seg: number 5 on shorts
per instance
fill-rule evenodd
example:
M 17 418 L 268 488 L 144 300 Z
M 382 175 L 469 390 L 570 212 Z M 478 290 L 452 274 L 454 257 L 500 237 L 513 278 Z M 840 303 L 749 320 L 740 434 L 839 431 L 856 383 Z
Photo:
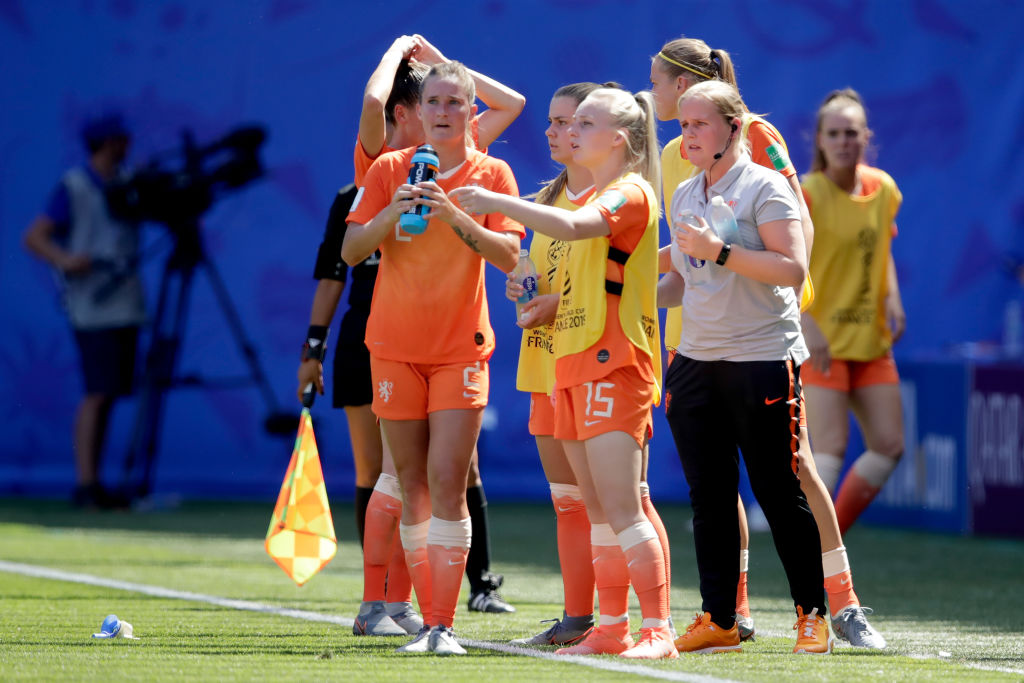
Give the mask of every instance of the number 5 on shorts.
M 465 389 L 463 393 L 463 398 L 474 398 L 480 394 L 480 384 L 474 380 L 473 373 L 479 373 L 482 369 L 479 361 L 473 365 L 465 367 L 463 371 L 463 381 Z
M 583 382 L 587 389 L 586 404 L 586 416 L 610 418 L 612 415 L 614 404 L 614 397 L 606 397 L 602 396 L 602 389 L 612 389 L 615 387 L 614 383 L 606 382 Z M 594 410 L 592 405 L 597 403 L 604 404 L 604 408 L 600 410 Z

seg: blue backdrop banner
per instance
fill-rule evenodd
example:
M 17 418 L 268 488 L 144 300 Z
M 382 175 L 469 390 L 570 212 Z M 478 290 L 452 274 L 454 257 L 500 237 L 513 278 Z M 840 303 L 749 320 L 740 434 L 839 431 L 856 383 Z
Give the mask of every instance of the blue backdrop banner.
M 269 380 L 270 396 L 250 385 L 193 383 L 168 393 L 155 473 L 156 489 L 198 495 L 273 497 L 291 450 L 290 441 L 265 433 L 263 422 L 275 403 L 298 414 L 295 374 L 314 288 L 313 263 L 332 196 L 352 178 L 352 149 L 365 82 L 392 40 L 402 33 L 422 33 L 445 53 L 525 94 L 527 108 L 489 152 L 509 162 L 525 194 L 556 173 L 543 136 L 550 94 L 562 83 L 617 80 L 634 91 L 648 87 L 650 60 L 664 42 L 686 33 L 731 53 L 749 108 L 765 115 L 783 132 L 798 170 L 808 169 L 815 110 L 828 91 L 850 85 L 863 93 L 874 133 L 872 161 L 895 177 L 905 197 L 893 248 L 909 323 L 896 357 L 1001 337 L 1004 303 L 1021 292 L 1012 274 L 1024 256 L 1024 171 L 1015 156 L 1024 145 L 1024 61 L 1014 28 L 1024 25 L 1024 5 L 1010 0 L 829 0 L 727 1 L 515 0 L 370 3 L 328 0 L 116 0 L 0 0 L 0 293 L 0 435 L 0 492 L 67 493 L 73 483 L 72 417 L 81 392 L 76 352 L 48 269 L 27 255 L 20 243 L 24 229 L 42 209 L 63 169 L 84 159 L 77 132 L 84 117 L 107 108 L 123 111 L 135 135 L 130 164 L 139 165 L 157 154 L 175 160 L 187 130 L 201 146 L 246 122 L 267 127 L 266 178 L 221 198 L 203 217 L 200 231 Z M 491 400 L 480 448 L 489 497 L 545 499 L 548 491 L 526 426 L 528 398 L 514 390 L 518 336 L 512 304 L 503 299 L 503 275 L 489 267 L 488 287 L 498 346 L 492 363 Z M 249 368 L 207 278 L 199 272 L 191 294 L 179 371 L 190 377 L 246 376 Z M 314 408 L 327 488 L 345 496 L 354 484 L 344 416 L 322 400 Z M 685 499 L 687 490 L 666 424 L 658 412 L 649 476 L 655 499 Z M 131 435 L 138 399 L 118 403 L 108 441 L 104 477 L 116 479 Z M 145 227 L 145 273 L 151 305 L 172 239 L 161 225 Z M 919 444 L 927 458 L 941 457 L 944 444 Z M 679 134 L 675 121 L 660 128 L 662 142 Z M 923 412 L 916 419 L 941 421 L 944 414 Z M 952 510 L 941 527 L 962 524 Z

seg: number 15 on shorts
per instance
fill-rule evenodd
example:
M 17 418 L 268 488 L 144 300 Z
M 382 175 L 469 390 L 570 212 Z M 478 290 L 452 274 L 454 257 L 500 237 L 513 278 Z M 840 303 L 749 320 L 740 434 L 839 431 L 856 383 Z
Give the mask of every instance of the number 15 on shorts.
M 605 396 L 604 394 L 609 392 L 615 388 L 615 384 L 608 382 L 597 382 L 589 381 L 582 384 L 586 387 L 586 405 L 585 418 L 611 418 L 613 413 L 614 403 L 614 397 Z M 588 426 L 597 422 L 585 419 L 585 425 Z

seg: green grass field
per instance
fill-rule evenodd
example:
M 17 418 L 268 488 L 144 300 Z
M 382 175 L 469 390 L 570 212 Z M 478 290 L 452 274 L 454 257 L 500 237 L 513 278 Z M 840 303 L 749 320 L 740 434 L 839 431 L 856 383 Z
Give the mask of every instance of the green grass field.
M 332 506 L 342 542 L 335 560 L 303 588 L 297 588 L 264 553 L 262 542 L 274 503 L 188 503 L 176 510 L 145 513 L 84 513 L 54 501 L 0 499 L 0 667 L 0 680 L 292 680 L 327 679 L 421 681 L 575 680 L 602 681 L 654 678 L 687 681 L 863 680 L 892 681 L 943 680 L 1024 681 L 1024 542 L 1007 540 L 965 538 L 856 527 L 846 539 L 858 592 L 864 604 L 876 608 L 871 622 L 889 639 L 889 649 L 879 653 L 839 646 L 831 657 L 792 656 L 794 614 L 780 565 L 768 534 L 755 534 L 751 548 L 750 592 L 759 638 L 739 655 L 699 656 L 623 666 L 613 656 L 581 661 L 555 661 L 502 649 L 470 648 L 466 657 L 400 656 L 391 651 L 407 639 L 354 637 L 344 620 L 355 616 L 361 596 L 361 557 L 352 528 L 349 502 L 338 501 Z M 513 615 L 481 615 L 465 610 L 466 588 L 455 623 L 460 638 L 499 644 L 541 630 L 540 620 L 561 614 L 561 586 L 556 557 L 553 516 L 548 505 L 490 505 L 494 570 L 506 574 L 504 594 L 519 610 Z M 673 612 L 678 627 L 686 626 L 699 605 L 688 507 L 659 506 L 673 542 Z M 138 641 L 101 641 L 90 638 L 110 612 L 132 623 Z M 230 607 L 200 599 L 204 595 L 316 613 L 320 621 Z M 67 580 L 73 573 L 137 585 L 128 590 Z M 14 563 L 64 571 L 63 579 L 27 576 Z M 202 595 L 183 600 L 138 586 Z

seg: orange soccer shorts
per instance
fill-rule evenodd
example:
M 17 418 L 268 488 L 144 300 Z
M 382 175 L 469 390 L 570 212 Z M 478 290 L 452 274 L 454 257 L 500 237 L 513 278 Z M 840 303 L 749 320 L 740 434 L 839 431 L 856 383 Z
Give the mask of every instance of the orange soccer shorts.
M 802 384 L 836 390 L 847 393 L 854 389 L 866 386 L 882 384 L 899 384 L 899 376 L 891 352 L 878 358 L 866 361 L 847 360 L 832 358 L 828 374 L 823 373 L 812 367 L 810 363 L 804 363 L 800 370 L 800 379 Z
M 426 419 L 429 413 L 449 409 L 478 409 L 486 406 L 489 392 L 489 373 L 487 360 L 443 364 L 417 364 L 381 359 L 371 355 L 371 373 L 373 385 L 372 409 L 377 418 L 393 420 L 413 420 Z
M 554 408 L 551 395 L 545 393 L 533 392 L 530 397 L 530 408 L 528 426 L 529 433 L 534 436 L 552 436 L 554 432 Z
M 583 440 L 614 431 L 622 431 L 632 436 L 641 447 L 654 430 L 651 412 L 655 388 L 653 384 L 642 378 L 635 366 L 624 366 L 614 370 L 608 375 L 598 380 L 589 381 L 572 387 L 556 390 L 555 397 L 554 437 L 563 440 Z

